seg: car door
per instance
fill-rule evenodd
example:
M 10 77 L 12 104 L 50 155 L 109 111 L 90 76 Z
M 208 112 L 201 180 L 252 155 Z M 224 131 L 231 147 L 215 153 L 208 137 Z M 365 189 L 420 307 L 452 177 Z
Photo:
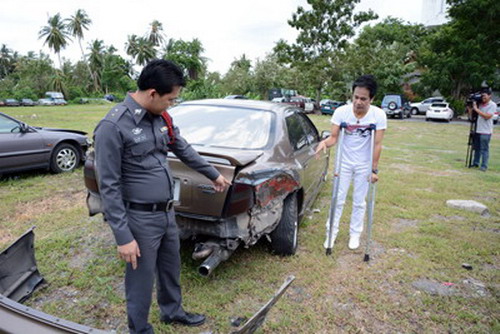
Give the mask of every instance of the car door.
M 297 164 L 301 167 L 299 172 L 301 176 L 301 185 L 304 190 L 304 207 L 306 207 L 309 201 L 314 198 L 315 192 L 320 180 L 318 173 L 320 168 L 320 160 L 315 160 L 315 149 L 319 140 L 317 133 L 313 132 L 306 116 L 301 113 L 293 113 L 286 117 L 286 123 L 290 142 L 294 151 L 293 156 Z
M 26 131 L 22 131 L 22 123 L 0 114 L 0 171 L 10 171 L 48 166 L 50 154 L 50 147 L 44 147 L 44 141 L 40 134 L 26 126 Z

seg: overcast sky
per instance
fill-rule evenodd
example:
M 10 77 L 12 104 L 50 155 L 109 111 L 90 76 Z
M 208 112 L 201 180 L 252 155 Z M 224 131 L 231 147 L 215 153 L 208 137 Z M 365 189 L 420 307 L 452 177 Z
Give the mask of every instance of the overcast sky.
M 152 21 L 157 20 L 161 22 L 167 38 L 190 40 L 197 38 L 201 41 L 205 49 L 204 56 L 209 59 L 208 66 L 209 71 L 218 71 L 223 74 L 228 70 L 231 62 L 244 54 L 253 61 L 258 58 L 262 59 L 270 52 L 277 41 L 282 38 L 292 42 L 296 36 L 296 31 L 287 25 L 287 21 L 299 5 L 307 6 L 306 0 L 210 0 L 181 0 L 177 1 L 153 0 L 134 1 L 128 0 L 115 1 L 97 0 L 1 0 L 0 23 L 0 43 L 24 55 L 29 51 L 52 53 L 38 36 L 41 27 L 47 24 L 48 16 L 52 16 L 59 12 L 63 18 L 68 18 L 75 13 L 77 9 L 84 9 L 93 22 L 85 34 L 85 47 L 91 40 L 102 39 L 106 45 L 114 45 L 122 56 L 128 58 L 124 51 L 127 36 L 133 34 L 141 36 L 147 32 Z M 422 0 L 362 0 L 356 9 L 363 10 L 370 8 L 382 18 L 389 16 L 397 17 L 413 23 L 421 23 Z M 76 41 L 61 52 L 61 56 L 76 61 L 82 56 Z

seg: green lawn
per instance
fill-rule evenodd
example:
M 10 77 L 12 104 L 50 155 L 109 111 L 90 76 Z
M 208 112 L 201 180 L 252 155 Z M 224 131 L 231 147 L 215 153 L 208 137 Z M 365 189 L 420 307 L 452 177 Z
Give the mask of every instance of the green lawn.
M 324 227 L 331 196 L 331 178 L 322 190 L 314 206 L 320 212 L 310 212 L 302 223 L 299 237 L 300 246 L 296 256 L 283 258 L 269 254 L 265 240 L 250 249 L 240 249 L 208 278 L 197 276 L 197 262 L 190 259 L 192 244 L 182 245 L 182 284 L 186 310 L 204 313 L 209 317 L 207 323 L 200 328 L 160 325 L 158 309 L 153 305 L 150 318 L 158 333 L 230 333 L 230 318 L 249 317 L 267 301 L 288 275 L 295 275 L 296 279 L 285 295 L 272 310 L 259 333 L 500 333 L 499 313 L 500 278 L 500 125 L 491 141 L 489 170 L 485 172 L 464 168 L 469 126 L 464 123 L 412 122 L 390 119 L 380 163 L 371 257 L 370 263 L 363 262 L 364 238 L 360 250 L 351 251 L 347 249 L 350 202 L 346 206 L 339 235 L 331 257 L 325 256 L 323 247 Z M 21 174 L 0 180 L 0 247 L 4 248 L 32 226 L 36 225 L 36 256 L 40 271 L 48 283 L 26 303 L 43 311 L 83 324 L 120 333 L 126 332 L 126 317 L 123 290 L 123 264 L 118 260 L 112 235 L 100 217 L 88 218 L 84 202 L 85 194 L 81 168 L 73 173 L 56 175 L 40 172 Z M 33 125 L 80 129 L 90 133 L 111 105 L 84 106 L 4 108 L 0 110 Z M 475 213 L 448 208 L 445 203 L 447 199 L 473 199 L 488 205 L 490 216 L 483 217 Z M 438 287 L 451 294 L 433 295 L 419 288 L 419 282 Z M 320 130 L 329 129 L 329 116 L 311 116 Z M 473 270 L 462 269 L 462 263 L 471 263 Z

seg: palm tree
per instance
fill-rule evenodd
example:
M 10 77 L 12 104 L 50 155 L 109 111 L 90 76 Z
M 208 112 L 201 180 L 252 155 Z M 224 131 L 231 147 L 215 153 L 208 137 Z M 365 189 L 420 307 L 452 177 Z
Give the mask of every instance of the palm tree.
M 105 53 L 104 42 L 101 40 L 94 40 L 89 46 L 90 53 L 89 58 L 89 65 L 92 70 L 94 80 L 94 84 L 98 91 L 101 91 L 100 87 L 101 87 L 100 79 L 102 70 L 104 65 L 104 57 Z
M 88 30 L 88 27 L 92 22 L 84 10 L 78 9 L 75 14 L 68 19 L 65 20 L 67 29 L 71 35 L 77 38 L 81 51 L 83 60 L 87 67 L 94 85 L 95 90 L 97 91 L 98 87 L 90 66 L 87 61 L 81 42 L 84 36 L 84 30 Z
M 153 44 L 154 46 L 158 46 L 164 42 L 164 34 L 162 33 L 163 29 L 162 23 L 156 20 L 154 20 L 150 25 L 151 29 L 150 30 L 146 35 L 147 40 Z
M 151 42 L 145 38 L 139 37 L 135 35 L 130 35 L 132 36 L 128 36 L 128 40 L 126 44 L 126 53 L 132 57 L 138 65 L 144 65 L 156 57 L 157 52 L 152 42 Z
M 59 13 L 58 13 L 52 17 L 49 17 L 47 21 L 48 25 L 43 27 L 39 32 L 39 39 L 45 38 L 44 45 L 48 44 L 49 48 L 53 50 L 57 54 L 60 66 L 61 64 L 60 51 L 65 48 L 71 38 L 70 38 L 65 25 Z

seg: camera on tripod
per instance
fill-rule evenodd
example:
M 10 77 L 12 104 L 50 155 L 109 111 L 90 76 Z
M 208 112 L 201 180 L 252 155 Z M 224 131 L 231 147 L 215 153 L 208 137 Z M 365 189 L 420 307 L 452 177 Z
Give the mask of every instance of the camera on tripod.
M 466 104 L 466 105 L 472 107 L 474 101 L 477 103 L 475 104 L 479 104 L 483 101 L 482 100 L 481 92 L 474 92 L 476 93 L 472 93 L 467 97 Z
M 472 108 L 474 101 L 478 106 L 482 101 L 482 92 L 480 91 L 478 92 L 472 93 L 467 97 L 466 101 L 466 105 L 468 108 Z M 477 121 L 478 114 L 477 116 L 477 114 L 473 109 L 470 114 L 468 116 L 470 121 L 473 122 Z

